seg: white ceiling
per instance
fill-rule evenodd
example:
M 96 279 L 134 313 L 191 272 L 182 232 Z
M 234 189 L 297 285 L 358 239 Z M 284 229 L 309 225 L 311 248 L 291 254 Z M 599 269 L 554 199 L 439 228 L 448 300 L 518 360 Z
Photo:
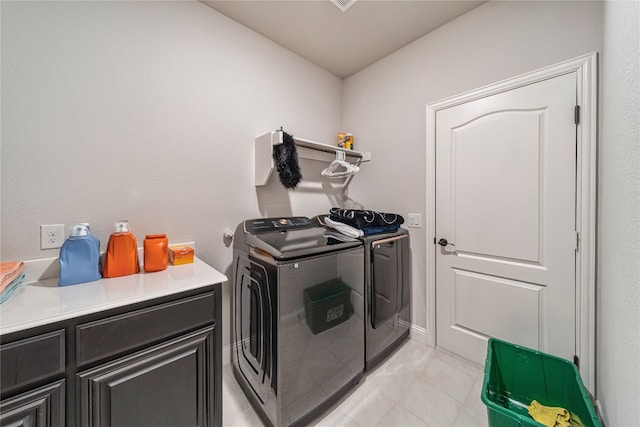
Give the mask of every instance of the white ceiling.
M 358 0 L 344 12 L 328 0 L 201 0 L 208 6 L 333 73 L 340 77 L 347 77 L 487 1 L 443 0 Z

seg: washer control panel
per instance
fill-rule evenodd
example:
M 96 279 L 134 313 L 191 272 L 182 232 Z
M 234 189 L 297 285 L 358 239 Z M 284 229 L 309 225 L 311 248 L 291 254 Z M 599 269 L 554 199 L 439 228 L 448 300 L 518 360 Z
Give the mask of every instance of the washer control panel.
M 245 222 L 245 228 L 248 233 L 255 234 L 263 232 L 275 231 L 278 230 L 285 231 L 293 229 L 303 229 L 313 226 L 312 221 L 306 217 L 282 217 L 278 218 L 267 218 L 247 220 Z

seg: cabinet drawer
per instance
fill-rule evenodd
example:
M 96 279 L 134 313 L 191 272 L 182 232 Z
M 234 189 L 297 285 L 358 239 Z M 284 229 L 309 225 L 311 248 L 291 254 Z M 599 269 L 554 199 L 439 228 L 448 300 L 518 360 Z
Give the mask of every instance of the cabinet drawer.
M 209 292 L 204 294 L 108 318 L 76 326 L 76 361 L 79 366 L 132 350 L 164 339 L 214 322 L 215 306 L 214 292 Z
M 0 366 L 2 391 L 6 392 L 21 386 L 65 372 L 65 330 L 58 330 L 52 332 L 5 344 L 0 345 Z

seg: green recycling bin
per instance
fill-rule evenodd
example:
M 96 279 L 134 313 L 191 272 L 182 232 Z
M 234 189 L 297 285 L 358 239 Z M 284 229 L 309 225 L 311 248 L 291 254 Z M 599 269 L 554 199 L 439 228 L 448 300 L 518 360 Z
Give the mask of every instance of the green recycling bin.
M 571 426 L 602 427 L 588 392 L 584 386 L 576 366 L 567 360 L 538 351 L 496 339 L 490 338 L 488 344 L 481 399 L 487 407 L 489 427 L 512 427 L 523 426 L 538 427 L 542 426 L 529 415 L 527 408 L 533 400 L 545 406 L 565 408 L 571 415 Z

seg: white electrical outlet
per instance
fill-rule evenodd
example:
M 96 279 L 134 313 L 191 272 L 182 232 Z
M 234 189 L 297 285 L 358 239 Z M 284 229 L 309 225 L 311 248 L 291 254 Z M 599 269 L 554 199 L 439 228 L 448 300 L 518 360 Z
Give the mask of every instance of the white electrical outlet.
M 65 228 L 64 224 L 55 224 L 51 225 L 40 225 L 41 249 L 45 249 L 60 248 L 65 240 Z
M 408 226 L 410 227 L 421 228 L 421 214 L 408 213 Z

